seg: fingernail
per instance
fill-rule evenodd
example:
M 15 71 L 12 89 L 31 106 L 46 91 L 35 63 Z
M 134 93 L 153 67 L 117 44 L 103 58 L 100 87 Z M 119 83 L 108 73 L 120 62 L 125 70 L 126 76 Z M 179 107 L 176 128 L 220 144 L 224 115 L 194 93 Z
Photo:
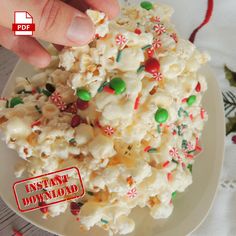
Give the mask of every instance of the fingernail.
M 77 44 L 85 44 L 89 43 L 92 39 L 94 35 L 94 26 L 92 22 L 89 18 L 85 17 L 81 17 L 75 16 L 77 17 L 74 17 L 68 30 L 67 35 L 67 36 L 69 40 L 74 42 Z

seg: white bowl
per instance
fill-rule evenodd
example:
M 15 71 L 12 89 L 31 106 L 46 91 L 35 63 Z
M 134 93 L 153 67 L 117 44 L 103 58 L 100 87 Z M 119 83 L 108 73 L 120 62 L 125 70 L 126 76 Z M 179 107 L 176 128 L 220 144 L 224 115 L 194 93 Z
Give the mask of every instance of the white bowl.
M 198 157 L 193 167 L 193 184 L 189 187 L 185 193 L 178 195 L 174 202 L 174 211 L 171 217 L 166 220 L 155 220 L 150 217 L 147 209 L 136 208 L 132 213 L 132 217 L 135 219 L 136 225 L 135 231 L 129 235 L 141 236 L 145 235 L 150 236 L 158 235 L 161 236 L 186 235 L 193 231 L 203 221 L 211 207 L 216 191 L 220 174 L 223 158 L 225 129 L 224 128 L 224 115 L 222 97 L 216 81 L 209 67 L 205 67 L 202 71 L 207 78 L 209 88 L 204 97 L 204 106 L 209 115 L 209 119 L 205 126 L 201 142 L 203 146 L 204 150 Z M 45 220 L 41 218 L 42 214 L 38 211 L 27 213 L 22 213 L 18 211 L 14 197 L 12 187 L 16 179 L 14 175 L 14 166 L 20 160 L 16 153 L 8 149 L 4 142 L 0 142 L 0 177 L 1 181 L 0 188 L 0 194 L 3 199 L 8 205 L 12 209 L 23 218 L 35 225 L 50 232 L 60 235 L 72 236 L 77 235 L 86 236 L 93 235 L 100 236 L 105 235 L 104 231 L 96 227 L 87 233 L 80 230 L 79 225 L 74 216 L 68 211 L 58 217 L 52 218 Z M 3 96 L 9 95 L 14 86 L 14 78 L 18 76 L 31 76 L 34 72 L 33 68 L 22 61 L 19 61 L 14 70 L 3 92 Z

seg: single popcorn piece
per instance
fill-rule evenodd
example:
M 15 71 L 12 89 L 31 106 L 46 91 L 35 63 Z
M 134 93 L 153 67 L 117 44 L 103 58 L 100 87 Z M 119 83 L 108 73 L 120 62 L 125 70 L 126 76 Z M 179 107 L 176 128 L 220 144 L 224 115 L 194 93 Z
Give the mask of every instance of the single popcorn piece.
M 93 10 L 87 10 L 87 14 L 95 25 L 96 33 L 94 40 L 88 45 L 77 47 L 66 47 L 59 53 L 50 45 L 53 61 L 50 66 L 30 78 L 20 77 L 16 79 L 15 89 L 8 98 L 0 98 L 0 128 L 4 139 L 9 148 L 14 149 L 22 160 L 15 170 L 16 177 L 21 177 L 23 173 L 29 176 L 35 176 L 70 167 L 78 167 L 87 194 L 77 202 L 48 206 L 42 217 L 55 217 L 64 213 L 69 207 L 73 215 L 78 215 L 82 229 L 89 230 L 95 226 L 101 227 L 111 234 L 129 234 L 135 230 L 135 223 L 130 214 L 135 207 L 147 207 L 151 216 L 155 219 L 164 219 L 170 217 L 176 203 L 174 199 L 175 195 L 186 190 L 192 182 L 192 170 L 195 156 L 202 151 L 200 140 L 204 124 L 208 118 L 207 112 L 202 106 L 202 98 L 207 88 L 206 78 L 198 71 L 209 59 L 208 54 L 199 52 L 193 44 L 181 38 L 171 23 L 172 8 L 166 5 L 147 2 L 142 2 L 141 6 L 129 6 L 123 8 L 119 17 L 110 21 L 104 13 Z

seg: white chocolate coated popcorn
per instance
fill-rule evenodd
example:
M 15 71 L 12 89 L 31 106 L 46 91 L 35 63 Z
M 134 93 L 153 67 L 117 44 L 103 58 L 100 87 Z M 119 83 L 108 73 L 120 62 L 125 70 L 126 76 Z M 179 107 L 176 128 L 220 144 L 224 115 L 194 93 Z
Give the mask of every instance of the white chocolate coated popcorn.
M 96 38 L 87 46 L 66 48 L 58 54 L 51 46 L 50 51 L 54 57 L 50 67 L 28 79 L 21 77 L 17 78 L 15 91 L 8 100 L 0 99 L 0 128 L 5 135 L 4 139 L 9 147 L 16 150 L 21 158 L 25 160 L 15 171 L 18 178 L 25 171 L 30 177 L 69 167 L 77 167 L 80 171 L 86 193 L 81 200 L 83 204 L 79 216 L 83 229 L 88 230 L 97 225 L 112 233 L 127 234 L 135 230 L 135 223 L 128 214 L 137 206 L 149 208 L 151 216 L 156 219 L 162 219 L 170 216 L 174 208 L 173 196 L 184 191 L 192 182 L 191 168 L 195 157 L 201 150 L 199 140 L 207 115 L 201 104 L 202 97 L 207 88 L 206 80 L 197 70 L 210 59 L 207 54 L 199 52 L 193 44 L 179 37 L 170 21 L 173 9 L 163 4 L 153 4 L 153 8 L 149 11 L 138 6 L 122 8 L 122 15 L 110 22 L 104 13 L 88 9 L 87 13 L 96 26 Z M 50 206 L 47 215 L 54 217 L 64 212 L 69 204 Z

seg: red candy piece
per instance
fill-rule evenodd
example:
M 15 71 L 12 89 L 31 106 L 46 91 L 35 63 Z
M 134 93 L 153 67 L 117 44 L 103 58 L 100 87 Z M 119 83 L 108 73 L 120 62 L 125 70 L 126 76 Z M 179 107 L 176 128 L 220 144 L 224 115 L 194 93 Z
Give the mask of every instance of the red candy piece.
M 80 123 L 81 125 L 81 117 L 77 115 L 76 115 L 72 117 L 71 123 L 71 127 L 74 128 L 78 126 Z
M 196 92 L 200 92 L 201 90 L 201 85 L 199 81 L 195 89 Z
M 46 214 L 48 211 L 48 207 L 45 205 L 48 205 L 44 202 L 39 202 L 38 206 L 39 205 L 41 207 L 42 206 L 46 206 L 41 208 L 40 209 L 40 211 L 44 214 Z
M 139 35 L 143 32 L 138 28 L 136 28 L 134 32 L 138 35 Z
M 73 215 L 78 215 L 80 212 L 80 208 L 82 207 L 78 206 L 80 205 L 75 202 L 71 202 L 70 205 L 70 210 Z
M 236 136 L 235 134 L 232 138 L 232 141 L 235 145 L 236 143 Z
M 160 64 L 158 60 L 154 58 L 151 58 L 147 60 L 145 64 L 145 71 L 152 74 L 158 73 L 160 69 Z
M 81 100 L 82 99 L 78 99 L 77 102 L 77 108 L 80 110 L 86 110 L 89 106 L 89 102 Z

